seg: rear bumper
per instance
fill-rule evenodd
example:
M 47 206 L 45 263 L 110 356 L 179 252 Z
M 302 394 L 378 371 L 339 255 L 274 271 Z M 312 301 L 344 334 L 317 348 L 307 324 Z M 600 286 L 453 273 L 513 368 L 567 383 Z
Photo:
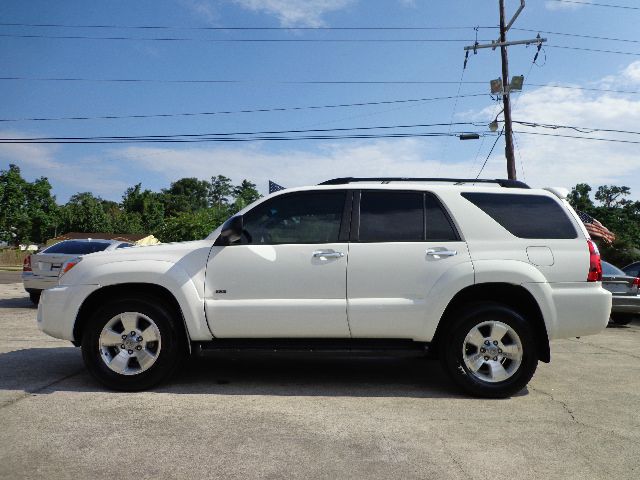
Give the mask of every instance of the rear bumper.
M 38 305 L 37 320 L 37 325 L 40 330 L 53 337 L 67 340 L 74 341 L 73 332 L 75 323 L 80 307 L 86 298 L 94 291 L 100 287 L 97 285 L 74 285 L 72 286 L 57 286 L 43 291 Z
M 636 295 L 632 296 L 632 295 L 627 296 L 621 295 L 612 295 L 612 313 L 622 313 L 635 314 L 640 315 L 640 296 Z
M 34 290 L 39 291 L 47 289 L 54 287 L 58 284 L 58 276 L 43 276 L 35 275 L 29 272 L 23 272 L 22 279 L 25 290 L 29 292 Z
M 610 292 L 602 287 L 600 282 L 572 282 L 570 283 L 530 283 L 524 285 L 536 298 L 544 317 L 549 339 L 557 339 L 584 336 L 598 333 L 604 330 L 608 323 L 612 306 L 612 296 Z

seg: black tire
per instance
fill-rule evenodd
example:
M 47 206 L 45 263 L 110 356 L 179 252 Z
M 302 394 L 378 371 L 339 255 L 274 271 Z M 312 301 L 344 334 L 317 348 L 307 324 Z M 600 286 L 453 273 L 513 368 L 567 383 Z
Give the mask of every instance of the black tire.
M 617 313 L 611 315 L 611 319 L 614 324 L 624 326 L 622 325 L 627 325 L 633 320 L 634 316 L 630 314 L 621 314 Z
M 456 384 L 467 392 L 475 396 L 489 398 L 503 398 L 511 396 L 524 388 L 530 380 L 535 372 L 538 360 L 535 338 L 532 327 L 519 313 L 508 307 L 497 303 L 482 303 L 471 305 L 458 311 L 447 318 L 451 323 L 446 330 L 438 347 L 441 362 L 445 371 Z M 480 325 L 482 330 L 487 329 L 486 322 L 498 322 L 507 326 L 517 335 L 521 349 L 513 342 L 511 334 L 507 333 L 500 341 L 510 342 L 511 348 L 517 348 L 521 355 L 520 365 L 507 358 L 496 356 L 498 362 L 492 362 L 494 358 L 489 358 L 489 362 L 483 362 L 487 357 L 478 352 L 463 350 L 474 346 L 464 342 L 467 335 Z M 500 363 L 506 371 L 512 370 L 504 381 L 481 379 L 492 375 L 490 363 Z M 483 364 L 475 373 L 467 366 L 464 359 L 466 353 L 468 359 L 473 353 L 483 357 L 479 361 Z M 482 345 L 486 349 L 495 347 Z
M 179 315 L 156 298 L 126 298 L 111 301 L 100 308 L 89 318 L 82 335 L 82 354 L 84 362 L 91 375 L 101 383 L 111 389 L 125 391 L 138 391 L 148 389 L 161 382 L 168 380 L 185 357 L 187 352 L 185 335 L 181 319 L 175 317 Z M 147 369 L 135 374 L 127 375 L 112 370 L 103 359 L 99 343 L 102 330 L 112 319 L 125 312 L 135 312 L 143 315 L 154 321 L 160 335 L 160 345 L 155 362 Z
M 31 291 L 30 293 L 29 291 L 29 296 L 30 300 L 33 304 L 37 306 L 39 303 L 39 302 L 41 295 L 41 291 Z

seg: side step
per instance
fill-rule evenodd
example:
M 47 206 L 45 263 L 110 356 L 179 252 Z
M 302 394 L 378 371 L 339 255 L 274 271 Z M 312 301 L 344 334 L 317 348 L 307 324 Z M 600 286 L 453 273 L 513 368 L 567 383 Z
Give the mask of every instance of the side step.
M 417 342 L 405 339 L 356 339 L 280 338 L 261 338 L 257 339 L 236 338 L 232 339 L 215 339 L 211 341 L 194 343 L 194 353 L 201 355 L 205 355 L 209 353 L 316 353 L 339 354 L 373 354 L 377 355 L 412 354 L 425 355 L 428 350 L 428 342 Z

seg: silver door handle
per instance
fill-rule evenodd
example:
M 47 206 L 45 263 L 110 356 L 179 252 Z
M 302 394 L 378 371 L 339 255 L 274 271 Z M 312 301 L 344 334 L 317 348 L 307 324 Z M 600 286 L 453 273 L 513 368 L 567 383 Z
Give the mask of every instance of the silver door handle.
M 445 250 L 431 249 L 427 249 L 425 253 L 429 256 L 440 257 L 448 257 L 457 255 L 457 251 L 455 250 Z
M 324 257 L 325 258 L 339 258 L 344 257 L 344 252 L 326 251 L 319 250 L 313 252 L 313 257 L 316 258 Z

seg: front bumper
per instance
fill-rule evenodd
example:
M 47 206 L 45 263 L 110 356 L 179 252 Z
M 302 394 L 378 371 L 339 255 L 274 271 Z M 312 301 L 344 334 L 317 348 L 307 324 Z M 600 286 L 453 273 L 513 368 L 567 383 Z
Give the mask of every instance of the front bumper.
M 633 314 L 640 315 L 640 296 L 636 295 L 615 295 L 615 293 L 612 297 L 612 313 L 620 313 Z
M 91 293 L 99 288 L 99 285 L 74 285 L 72 286 L 57 286 L 43 291 L 38 306 L 37 321 L 37 325 L 40 330 L 49 335 L 56 338 L 74 341 L 73 331 L 75 323 L 80 307 L 84 301 Z

